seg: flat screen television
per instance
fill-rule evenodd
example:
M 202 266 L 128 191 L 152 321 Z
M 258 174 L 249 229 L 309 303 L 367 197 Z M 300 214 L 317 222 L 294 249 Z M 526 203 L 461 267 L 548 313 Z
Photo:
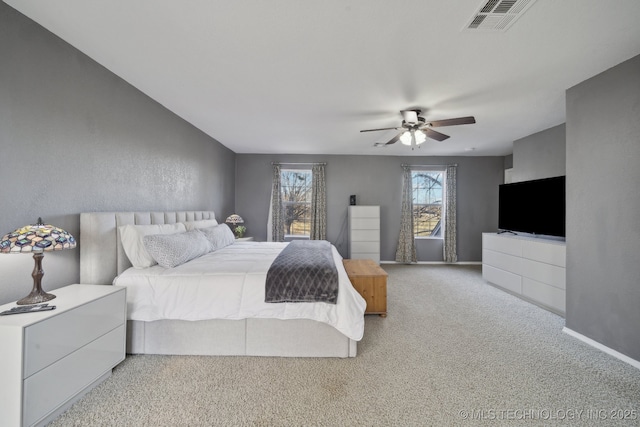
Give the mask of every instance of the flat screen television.
M 565 176 L 549 178 L 499 185 L 499 212 L 498 227 L 501 232 L 507 231 L 559 237 L 565 237 L 565 208 L 566 204 L 565 187 Z

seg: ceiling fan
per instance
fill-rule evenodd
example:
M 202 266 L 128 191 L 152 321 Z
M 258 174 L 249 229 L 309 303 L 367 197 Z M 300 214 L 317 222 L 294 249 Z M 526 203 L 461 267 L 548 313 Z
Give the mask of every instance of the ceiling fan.
M 359 132 L 367 132 L 389 130 L 395 129 L 401 132 L 386 143 L 380 143 L 375 145 L 389 146 L 399 141 L 405 145 L 414 147 L 423 143 L 427 137 L 439 141 L 443 141 L 450 137 L 431 128 L 438 127 L 468 124 L 476 123 L 475 118 L 471 116 L 440 120 L 427 122 L 424 118 L 419 116 L 421 110 L 416 109 L 412 110 L 402 110 L 403 121 L 399 127 L 394 127 L 362 130 Z

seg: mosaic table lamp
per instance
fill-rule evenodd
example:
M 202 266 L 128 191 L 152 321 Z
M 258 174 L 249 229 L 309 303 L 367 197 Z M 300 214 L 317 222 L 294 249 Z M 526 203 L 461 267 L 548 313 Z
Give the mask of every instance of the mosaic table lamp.
M 55 295 L 44 292 L 41 286 L 41 281 L 44 274 L 42 267 L 42 260 L 46 251 L 53 251 L 58 250 L 71 249 L 76 247 L 76 241 L 74 237 L 63 229 L 50 225 L 46 225 L 42 223 L 42 219 L 38 218 L 37 224 L 28 225 L 5 235 L 0 242 L 0 252 L 12 254 L 21 253 L 33 253 L 33 257 L 35 261 L 35 266 L 32 275 L 34 281 L 33 288 L 30 294 L 16 303 L 22 305 L 36 304 L 48 301 L 55 298 Z
M 241 234 L 239 234 L 236 228 L 237 224 L 243 224 L 244 222 L 243 218 L 240 216 L 236 214 L 231 214 L 225 221 L 226 223 L 231 224 L 232 224 L 231 228 L 234 232 L 236 236 L 237 237 L 241 237 Z

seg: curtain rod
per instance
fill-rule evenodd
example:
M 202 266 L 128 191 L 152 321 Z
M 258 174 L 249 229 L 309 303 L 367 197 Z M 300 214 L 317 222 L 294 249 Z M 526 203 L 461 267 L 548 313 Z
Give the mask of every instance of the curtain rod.
M 300 162 L 271 162 L 271 165 L 326 165 L 326 162 Z
M 458 164 L 449 164 L 431 165 L 412 164 L 401 164 L 402 167 L 408 166 L 423 167 L 441 167 L 454 166 L 458 166 Z

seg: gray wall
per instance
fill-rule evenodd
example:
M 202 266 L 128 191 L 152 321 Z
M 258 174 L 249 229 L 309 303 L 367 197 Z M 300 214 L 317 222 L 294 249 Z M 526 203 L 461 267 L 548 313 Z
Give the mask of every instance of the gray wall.
M 567 297 L 566 326 L 571 329 L 636 360 L 640 359 L 640 185 L 640 56 L 638 56 L 573 87 L 567 91 L 567 267 Z
M 61 227 L 78 237 L 79 213 L 85 211 L 154 210 L 215 210 L 221 217 L 232 213 L 234 205 L 235 154 L 172 113 L 52 34 L 0 1 L 0 162 L 0 236 L 21 226 L 35 222 L 39 215 L 47 222 Z M 31 255 L 0 255 L 0 304 L 24 297 L 31 290 L 33 263 Z M 48 290 L 79 281 L 79 249 L 46 254 L 43 263 L 44 270 L 43 289 Z
M 236 211 L 246 220 L 247 234 L 262 240 L 266 240 L 266 225 L 271 191 L 272 161 L 285 162 L 327 162 L 328 240 L 335 244 L 342 256 L 347 257 L 348 245 L 347 214 L 350 194 L 356 194 L 358 205 L 379 205 L 381 209 L 381 260 L 394 261 L 399 231 L 401 204 L 402 172 L 401 163 L 435 165 L 458 164 L 458 261 L 481 261 L 481 232 L 497 230 L 497 201 L 498 185 L 503 182 L 504 157 L 405 157 L 383 156 L 335 156 L 236 154 Z M 435 239 L 418 239 L 417 244 L 418 257 L 420 261 L 442 261 L 442 241 Z
M 566 175 L 566 146 L 565 123 L 557 126 L 541 131 L 513 142 L 513 160 L 512 182 L 517 182 Z
M 511 155 L 504 156 L 504 168 L 507 169 L 513 168 L 513 154 L 509 154 Z

